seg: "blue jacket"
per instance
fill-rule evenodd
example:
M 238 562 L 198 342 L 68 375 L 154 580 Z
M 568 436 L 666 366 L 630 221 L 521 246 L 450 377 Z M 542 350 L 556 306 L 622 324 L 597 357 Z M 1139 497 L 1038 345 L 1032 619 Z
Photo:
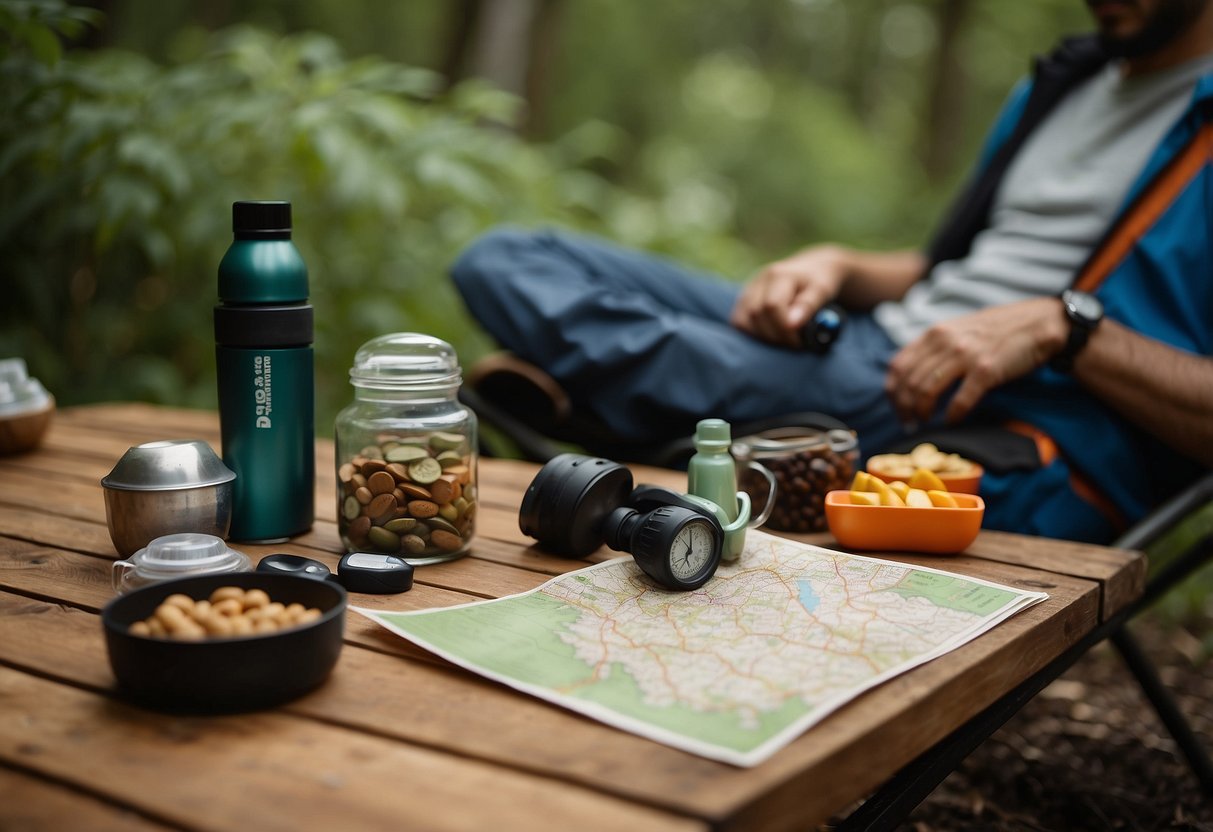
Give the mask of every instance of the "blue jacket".
M 1107 318 L 1180 350 L 1204 356 L 1213 355 L 1213 72 L 1200 79 L 1185 114 L 1170 128 L 1135 181 L 1119 213 L 1086 265 L 1075 275 L 1074 284 L 1100 297 Z M 1103 531 L 1049 527 L 1050 522 L 1066 525 L 1061 507 L 1036 509 L 1045 518 L 1034 531 L 1070 537 L 1106 540 L 1117 526 L 1133 522 L 1199 475 L 1204 469 L 1111 411 L 1070 377 L 1045 367 L 988 394 L 977 417 L 1022 421 L 1043 432 L 1057 444 L 1064 472 L 1040 473 L 1039 479 L 1066 477 L 1071 492 L 1085 493 L 1092 488 L 1102 496 L 1104 521 L 1110 513 L 1120 514 Z M 936 237 L 929 253 L 935 261 L 964 255 L 976 231 L 983 227 L 999 180 L 1024 139 L 1067 92 L 1106 62 L 1092 38 L 1068 41 L 1056 54 L 1038 64 L 1034 78 L 1015 89 L 991 132 L 978 175 Z M 1006 499 L 1013 477 L 1001 482 L 995 476 L 987 485 L 1009 512 L 1001 525 L 1014 527 L 1013 512 L 1027 510 L 1027 500 Z M 1033 487 L 1020 481 L 1013 488 Z

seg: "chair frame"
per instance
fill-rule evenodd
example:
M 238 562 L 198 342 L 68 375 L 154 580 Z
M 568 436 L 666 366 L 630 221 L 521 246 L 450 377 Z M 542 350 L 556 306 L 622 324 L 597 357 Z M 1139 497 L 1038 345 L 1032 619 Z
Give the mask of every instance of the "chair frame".
M 1175 741 L 1205 794 L 1213 797 L 1213 761 L 1157 673 L 1157 669 L 1128 630 L 1129 621 L 1209 561 L 1213 555 L 1213 474 L 1209 474 L 1153 512 L 1113 544 L 1117 548 L 1147 550 L 1158 546 L 1187 520 L 1197 519 L 1199 527 L 1180 550 L 1170 553 L 1165 562 L 1153 565 L 1142 596 L 1078 642 L 1072 648 L 905 767 L 836 828 L 844 832 L 856 830 L 892 830 L 948 776 L 982 742 L 1020 710 L 1033 697 L 1085 655 L 1095 645 L 1107 639 L 1113 643 Z

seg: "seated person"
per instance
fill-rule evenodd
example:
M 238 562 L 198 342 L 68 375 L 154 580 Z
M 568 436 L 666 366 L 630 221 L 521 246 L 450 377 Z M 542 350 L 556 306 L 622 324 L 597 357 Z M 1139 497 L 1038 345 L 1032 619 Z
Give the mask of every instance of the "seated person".
M 925 252 L 862 252 L 838 246 L 816 245 L 767 266 L 744 287 L 608 243 L 555 232 L 494 231 L 474 243 L 453 266 L 452 275 L 470 311 L 504 347 L 547 372 L 586 410 L 622 437 L 660 439 L 670 427 L 687 434 L 699 417 L 714 416 L 738 423 L 799 411 L 825 412 L 856 428 L 864 455 L 877 452 L 925 425 L 1013 421 L 1059 452 L 1035 469 L 986 474 L 986 527 L 1103 543 L 1213 463 L 1213 0 L 1142 0 L 1132 4 L 1094 4 L 1098 34 L 1064 41 L 1011 96 L 993 128 L 981 166 Z M 798 331 L 821 305 L 835 299 L 852 312 L 840 338 L 824 356 L 798 349 Z

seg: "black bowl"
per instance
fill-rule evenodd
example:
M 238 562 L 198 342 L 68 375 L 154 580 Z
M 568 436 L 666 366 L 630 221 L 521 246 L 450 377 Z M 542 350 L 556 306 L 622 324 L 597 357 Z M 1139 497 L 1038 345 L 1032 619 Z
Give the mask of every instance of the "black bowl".
M 110 662 L 121 691 L 139 704 L 161 710 L 192 713 L 217 713 L 255 710 L 285 703 L 319 686 L 328 676 L 341 652 L 347 596 L 345 590 L 336 583 L 287 574 L 248 572 L 198 576 L 158 583 L 114 599 L 103 610 L 102 619 Z M 173 593 L 183 593 L 197 600 L 208 598 L 213 590 L 223 586 L 263 589 L 272 599 L 288 605 L 295 602 L 322 610 L 321 618 L 300 627 L 275 633 L 191 642 L 131 635 L 130 624 L 150 617 L 162 601 Z

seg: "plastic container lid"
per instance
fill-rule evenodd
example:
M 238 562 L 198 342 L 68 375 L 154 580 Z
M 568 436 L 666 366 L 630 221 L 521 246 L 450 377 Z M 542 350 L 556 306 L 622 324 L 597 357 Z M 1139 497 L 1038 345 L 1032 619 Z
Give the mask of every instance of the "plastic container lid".
M 445 390 L 461 384 L 461 370 L 455 350 L 446 342 L 431 336 L 414 333 L 394 333 L 373 339 L 363 344 L 356 353 L 350 372 L 351 383 L 356 387 L 385 390 Z
M 113 584 L 115 589 L 121 593 L 152 584 L 174 579 L 204 574 L 251 571 L 251 561 L 245 554 L 230 548 L 220 537 L 196 533 L 179 533 L 156 538 L 125 561 L 121 560 L 114 563 Z
M 20 358 L 0 359 L 0 417 L 10 417 L 40 411 L 52 404 L 50 395 L 38 380 L 29 377 L 26 362 Z
M 731 425 L 726 421 L 714 418 L 701 420 L 697 424 L 694 442 L 697 449 L 702 450 L 723 450 L 729 447 L 731 440 Z

